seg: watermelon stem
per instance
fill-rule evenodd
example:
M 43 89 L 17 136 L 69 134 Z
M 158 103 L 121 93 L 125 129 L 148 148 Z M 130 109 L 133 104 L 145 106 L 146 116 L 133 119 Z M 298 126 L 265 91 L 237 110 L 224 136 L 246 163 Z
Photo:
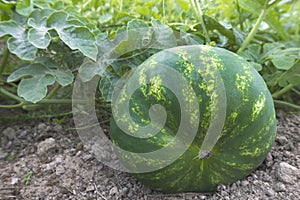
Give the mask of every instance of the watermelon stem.
M 4 72 L 7 65 L 8 60 L 10 53 L 8 49 L 9 48 L 5 48 L 5 50 L 3 54 L 2 61 L 0 67 L 0 76 L 1 76 L 3 72 Z
M 196 0 L 197 1 L 193 0 L 190 0 L 190 3 L 192 7 L 193 11 L 195 14 L 200 23 L 201 27 L 203 30 L 203 31 L 205 38 L 207 44 L 209 44 L 211 41 L 209 37 L 208 32 L 205 25 L 203 18 L 203 13 L 201 7 L 200 2 Z
M 294 85 L 290 83 L 290 84 L 285 87 L 282 89 L 272 94 L 273 99 L 274 98 L 277 98 L 284 94 L 285 93 L 291 90 L 294 86 Z
M 278 105 L 287 106 L 294 109 L 299 110 L 300 110 L 300 106 L 287 102 L 278 100 L 274 100 L 274 103 Z
M 241 52 L 241 51 L 245 50 L 248 45 L 252 40 L 256 33 L 259 27 L 266 15 L 268 10 L 265 5 L 265 8 L 262 9 L 260 14 L 256 22 L 248 35 L 248 36 L 244 41 L 242 45 L 238 50 L 237 52 Z

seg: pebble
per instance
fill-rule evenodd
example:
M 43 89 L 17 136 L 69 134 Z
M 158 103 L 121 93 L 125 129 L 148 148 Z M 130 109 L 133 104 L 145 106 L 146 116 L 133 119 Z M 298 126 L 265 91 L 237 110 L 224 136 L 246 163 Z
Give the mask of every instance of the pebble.
M 131 191 L 130 190 L 127 196 L 130 198 L 133 196 L 133 192 Z
M 272 165 L 273 157 L 271 153 L 268 153 L 266 159 L 266 165 L 269 167 Z
M 284 136 L 277 136 L 276 141 L 280 142 L 278 143 L 283 145 L 287 143 L 288 143 L 288 141 L 286 137 Z
M 95 187 L 91 184 L 89 184 L 86 189 L 86 192 L 91 192 L 95 190 Z
M 37 149 L 37 154 L 41 156 L 45 154 L 52 149 L 56 148 L 56 142 L 54 138 L 48 138 L 38 144 Z
M 15 178 L 14 176 L 11 180 L 11 185 L 14 185 L 18 183 L 19 179 L 20 178 Z
M 27 139 L 29 134 L 30 134 L 28 130 L 23 130 L 18 133 L 18 138 L 21 139 Z
M 66 170 L 65 169 L 62 165 L 58 165 L 56 168 L 56 172 L 55 172 L 57 176 L 59 176 L 65 173 Z
M 7 136 L 9 140 L 13 140 L 16 136 L 16 132 L 13 128 L 9 127 L 2 131 L 2 134 L 6 136 L 6 138 Z
M 47 126 L 45 123 L 42 123 L 38 124 L 38 127 L 36 127 L 40 130 L 44 130 L 48 127 Z
M 278 192 L 286 191 L 286 188 L 284 184 L 280 182 L 278 183 L 276 183 L 274 187 L 275 191 Z
M 0 159 L 3 159 L 7 157 L 8 155 L 8 153 L 4 152 L 0 147 Z
M 271 188 L 266 190 L 266 195 L 270 197 L 276 196 L 275 195 L 275 191 Z
M 129 188 L 125 187 L 123 188 L 122 189 L 122 194 L 124 195 L 128 194 L 129 190 Z
M 235 183 L 233 183 L 230 188 L 232 190 L 236 190 L 237 188 L 237 184 Z
M 241 183 L 242 186 L 244 187 L 248 185 L 249 185 L 249 181 L 245 180 L 244 179 Z
M 57 124 L 53 127 L 53 129 L 54 131 L 59 132 L 63 131 L 63 129 L 61 125 Z
M 87 154 L 82 157 L 82 158 L 85 162 L 91 160 L 93 157 L 93 155 L 89 154 Z
M 63 163 L 63 157 L 61 156 L 56 156 L 52 162 L 46 164 L 45 170 L 47 171 L 52 170 L 58 165 L 62 163 Z
M 118 188 L 115 186 L 111 188 L 109 192 L 109 195 L 112 196 L 118 193 Z
M 293 184 L 295 183 L 295 179 L 297 179 L 296 175 L 298 170 L 297 168 L 285 162 L 281 162 L 277 167 L 275 173 L 276 177 L 281 181 L 285 183 Z
M 81 156 L 82 152 L 83 151 L 78 151 L 75 156 L 77 157 Z

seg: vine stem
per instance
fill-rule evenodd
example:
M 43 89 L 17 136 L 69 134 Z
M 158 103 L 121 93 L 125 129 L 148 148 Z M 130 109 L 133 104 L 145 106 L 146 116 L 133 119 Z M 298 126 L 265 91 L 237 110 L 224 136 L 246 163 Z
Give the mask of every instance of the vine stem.
M 287 102 L 278 100 L 274 100 L 274 103 L 278 105 L 286 106 L 297 110 L 300 110 L 300 106 Z
M 236 7 L 239 14 L 239 22 L 240 28 L 243 32 L 244 31 L 243 20 L 242 21 L 242 16 L 239 4 L 239 0 L 237 0 L 236 3 Z
M 0 88 L 0 93 L 4 94 L 6 96 L 19 102 L 18 104 L 10 105 L 0 105 L 0 108 L 9 108 L 7 109 L 22 107 L 25 103 L 23 99 L 15 95 L 8 91 L 3 88 Z
M 166 25 L 166 15 L 165 4 L 165 0 L 162 0 L 163 16 L 163 20 Z
M 24 106 L 31 107 L 35 107 L 39 106 L 43 104 L 70 104 L 74 101 L 79 102 L 86 102 L 84 101 L 79 100 L 65 99 L 44 99 L 40 101 L 36 104 L 32 104 L 31 106 L 30 102 L 28 102 L 14 94 L 8 91 L 3 88 L 0 88 L 0 93 L 4 94 L 6 96 L 19 102 L 18 104 L 12 105 L 0 105 L 0 108 L 15 108 Z
M 19 108 L 25 105 L 23 104 L 25 103 L 21 102 L 20 103 L 12 105 L 0 105 L 0 108 L 10 109 L 15 108 Z
M 19 102 L 23 102 L 24 104 L 24 100 L 16 95 L 11 93 L 11 92 L 8 91 L 3 88 L 0 88 L 0 93 L 1 93 L 12 99 L 13 99 Z
M 4 71 L 7 64 L 7 63 L 10 53 L 8 49 L 9 48 L 5 48 L 4 55 L 3 53 L 2 61 L 0 67 L 0 74 L 1 76 Z
M 242 45 L 238 50 L 237 52 L 241 52 L 241 51 L 245 50 L 245 49 L 251 41 L 255 35 L 260 25 L 265 17 L 267 13 L 268 9 L 264 8 L 261 12 L 254 26 L 247 37 L 244 41 Z
M 296 20 L 295 35 L 295 39 L 298 43 L 299 39 L 300 25 L 300 12 L 297 12 Z M 299 11 L 300 7 L 300 2 L 298 1 L 295 6 L 297 10 L 297 6 Z M 298 6 L 297 4 L 298 2 Z
M 51 99 L 58 91 L 61 87 L 59 84 L 55 86 L 53 90 L 51 90 L 51 92 L 47 95 L 46 99 Z
M 293 84 L 290 84 L 288 85 L 282 89 L 272 94 L 272 96 L 274 99 L 279 97 L 285 93 L 291 90 L 294 86 Z
M 300 93 L 297 89 L 293 88 L 292 91 L 296 93 L 296 94 L 300 96 Z
M 203 18 L 203 13 L 201 7 L 200 2 L 196 0 L 189 0 L 192 7 L 193 11 L 194 12 L 196 16 L 199 21 L 204 33 L 204 36 L 206 40 L 206 44 L 207 43 L 209 44 L 211 41 L 208 34 Z
M 123 12 L 123 0 L 121 0 L 120 3 L 120 9 L 119 7 L 120 12 Z

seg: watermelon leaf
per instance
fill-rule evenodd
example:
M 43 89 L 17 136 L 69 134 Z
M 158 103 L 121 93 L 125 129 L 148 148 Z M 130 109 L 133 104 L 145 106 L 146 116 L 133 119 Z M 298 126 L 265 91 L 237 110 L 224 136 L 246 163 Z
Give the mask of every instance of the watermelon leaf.
M 8 48 L 10 51 L 10 52 L 15 54 L 20 58 L 24 60 L 34 60 L 38 49 L 29 42 L 27 38 L 28 38 L 28 32 L 24 30 L 25 31 L 21 34 L 20 35 L 18 34 L 13 37 L 12 37 L 7 40 Z
M 284 55 L 280 56 L 277 55 L 276 57 L 274 56 L 271 60 L 274 65 L 277 69 L 285 70 L 289 70 L 295 63 L 295 58 L 291 57 L 293 56 L 288 56 Z
M 47 66 L 42 63 L 32 63 L 21 67 L 12 73 L 10 75 L 7 80 L 8 82 L 12 82 L 22 78 L 18 87 L 18 95 L 22 97 L 27 101 L 31 102 L 36 103 L 41 100 L 46 96 L 48 90 L 47 86 L 52 85 L 56 80 L 61 86 L 66 86 L 72 83 L 74 78 L 73 73 L 69 70 L 63 70 L 59 67 L 55 68 L 51 68 Z M 27 77 L 30 76 L 30 78 Z
M 47 23 L 47 27 L 54 29 L 58 34 L 61 40 L 73 50 L 79 49 L 78 50 L 80 51 L 86 56 L 94 60 L 96 60 L 98 53 L 98 49 L 96 45 L 96 39 L 94 35 L 87 27 L 79 26 L 81 22 L 77 20 L 69 20 L 68 18 L 69 16 L 67 12 L 62 11 L 59 11 L 52 13 L 47 20 L 46 25 Z

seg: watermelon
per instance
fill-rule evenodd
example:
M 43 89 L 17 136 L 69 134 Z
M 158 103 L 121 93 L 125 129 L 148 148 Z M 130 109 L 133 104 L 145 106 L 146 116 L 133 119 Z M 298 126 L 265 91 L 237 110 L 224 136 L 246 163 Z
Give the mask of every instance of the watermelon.
M 134 71 L 123 80 L 114 94 L 113 101 L 113 116 L 110 123 L 110 136 L 115 150 L 125 169 L 150 188 L 168 193 L 191 192 L 207 192 L 214 191 L 219 184 L 230 184 L 248 175 L 262 163 L 270 149 L 274 141 L 276 133 L 276 124 L 275 111 L 272 97 L 264 81 L 257 71 L 247 61 L 235 54 L 225 49 L 203 45 L 189 45 L 163 50 L 150 57 Z

